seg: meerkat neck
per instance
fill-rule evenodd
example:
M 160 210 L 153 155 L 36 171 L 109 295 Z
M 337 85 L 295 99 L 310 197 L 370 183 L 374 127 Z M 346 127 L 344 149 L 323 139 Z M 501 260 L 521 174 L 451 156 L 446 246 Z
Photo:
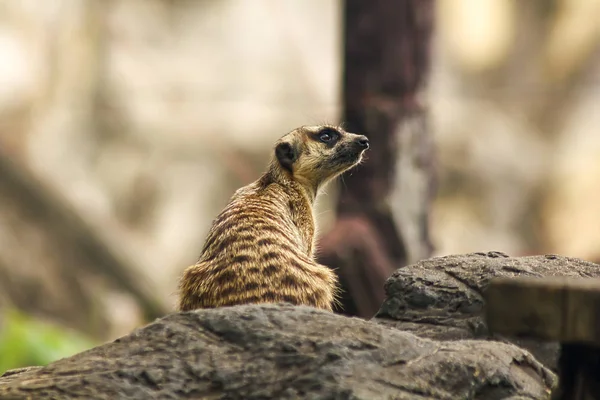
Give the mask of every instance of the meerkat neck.
M 311 206 L 314 204 L 317 194 L 317 188 L 312 187 L 309 183 L 300 181 L 294 178 L 291 172 L 283 170 L 282 169 L 276 161 L 272 161 L 266 173 L 261 178 L 261 184 L 265 187 L 272 183 L 279 184 L 285 187 L 294 189 L 304 195 L 308 200 Z

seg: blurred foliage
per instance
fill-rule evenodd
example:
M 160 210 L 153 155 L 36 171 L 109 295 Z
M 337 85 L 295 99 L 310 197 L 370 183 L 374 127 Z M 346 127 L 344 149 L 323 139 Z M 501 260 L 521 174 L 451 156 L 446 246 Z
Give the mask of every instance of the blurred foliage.
M 0 374 L 10 369 L 32 366 L 45 365 L 55 360 L 73 355 L 96 345 L 93 341 L 74 331 L 57 325 L 41 321 L 13 309 L 4 309 L 0 326 Z

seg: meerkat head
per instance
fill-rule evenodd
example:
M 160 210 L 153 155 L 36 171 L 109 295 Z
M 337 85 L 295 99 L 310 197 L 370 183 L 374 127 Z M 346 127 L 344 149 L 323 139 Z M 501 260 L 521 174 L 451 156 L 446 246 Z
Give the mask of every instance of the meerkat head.
M 320 126 L 303 126 L 283 136 L 275 145 L 275 160 L 284 172 L 316 194 L 317 190 L 326 183 L 359 163 L 362 159 L 364 153 L 369 147 L 369 141 L 367 136 L 350 133 L 337 126 L 322 125 Z

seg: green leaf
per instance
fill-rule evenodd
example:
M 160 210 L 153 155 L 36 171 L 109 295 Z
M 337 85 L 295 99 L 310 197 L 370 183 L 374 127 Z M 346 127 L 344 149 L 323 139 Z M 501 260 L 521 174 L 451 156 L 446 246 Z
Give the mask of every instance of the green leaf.
M 58 325 L 40 321 L 13 309 L 4 309 L 4 315 L 0 325 L 0 374 L 9 369 L 38 365 L 45 365 L 56 360 L 73 355 L 96 345 L 93 341 L 78 333 Z

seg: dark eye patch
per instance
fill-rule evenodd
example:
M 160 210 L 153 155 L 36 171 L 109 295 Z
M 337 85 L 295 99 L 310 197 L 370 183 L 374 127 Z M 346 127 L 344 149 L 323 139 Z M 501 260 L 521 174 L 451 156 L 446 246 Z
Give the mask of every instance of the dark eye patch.
M 326 127 L 317 132 L 315 136 L 317 140 L 321 141 L 322 142 L 331 146 L 335 144 L 339 139 L 340 137 L 340 133 L 336 130 L 335 129 Z

